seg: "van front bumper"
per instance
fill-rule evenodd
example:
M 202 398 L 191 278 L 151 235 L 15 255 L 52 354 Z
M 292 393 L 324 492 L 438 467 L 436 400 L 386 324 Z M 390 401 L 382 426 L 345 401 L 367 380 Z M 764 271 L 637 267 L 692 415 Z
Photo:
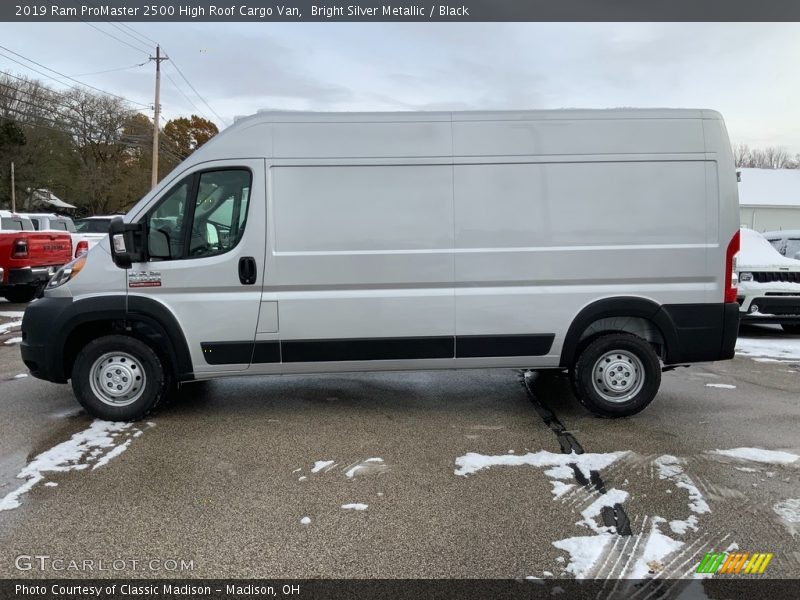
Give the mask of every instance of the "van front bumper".
M 59 343 L 54 343 L 58 337 L 73 304 L 72 298 L 43 297 L 28 305 L 23 316 L 22 327 L 22 341 L 20 345 L 21 359 L 34 377 L 57 383 L 66 383 L 68 376 L 64 371 L 63 345 Z
M 800 322 L 800 295 L 773 295 L 767 296 L 747 298 L 741 304 L 741 321 L 748 323 L 795 323 Z

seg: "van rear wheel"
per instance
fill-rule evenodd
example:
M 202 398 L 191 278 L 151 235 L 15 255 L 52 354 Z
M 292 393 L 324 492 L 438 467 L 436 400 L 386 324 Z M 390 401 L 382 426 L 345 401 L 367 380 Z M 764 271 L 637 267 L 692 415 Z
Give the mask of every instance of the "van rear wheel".
M 126 421 L 140 419 L 155 409 L 169 391 L 169 379 L 160 359 L 152 348 L 138 339 L 123 335 L 109 335 L 97 339 L 85 345 L 76 358 L 72 372 L 72 386 L 77 399 L 89 414 L 98 418 L 113 421 Z
M 625 417 L 638 413 L 649 405 L 657 394 L 661 380 L 661 366 L 658 356 L 646 340 L 627 333 L 612 333 L 597 338 L 580 353 L 571 372 L 573 388 L 580 403 L 595 415 L 608 418 Z

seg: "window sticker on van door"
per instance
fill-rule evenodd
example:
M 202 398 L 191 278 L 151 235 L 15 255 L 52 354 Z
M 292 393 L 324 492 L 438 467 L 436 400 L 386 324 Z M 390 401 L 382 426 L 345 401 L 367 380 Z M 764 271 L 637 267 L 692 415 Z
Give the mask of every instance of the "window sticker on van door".
M 157 271 L 130 271 L 128 277 L 128 284 L 130 288 L 149 287 L 161 287 L 161 272 Z

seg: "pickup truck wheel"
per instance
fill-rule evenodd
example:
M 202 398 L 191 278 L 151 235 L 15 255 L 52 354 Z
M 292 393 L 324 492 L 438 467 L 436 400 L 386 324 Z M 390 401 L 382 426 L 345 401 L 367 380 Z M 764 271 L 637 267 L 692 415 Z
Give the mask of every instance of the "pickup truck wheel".
M 170 386 L 169 379 L 157 354 L 150 346 L 135 338 L 123 335 L 109 335 L 97 339 L 87 344 L 77 355 L 72 372 L 72 386 L 78 400 L 88 413 L 98 418 L 113 421 L 138 420 L 154 410 L 167 393 Z
M 595 415 L 608 418 L 624 417 L 638 413 L 650 404 L 659 390 L 661 378 L 661 364 L 654 350 L 646 340 L 627 333 L 612 333 L 597 338 L 586 347 L 578 357 L 572 370 L 573 387 L 580 403 Z
M 796 323 L 783 323 L 781 326 L 784 332 L 791 334 L 800 334 L 800 324 Z
M 27 285 L 23 286 L 16 286 L 5 291 L 4 295 L 9 302 L 14 303 L 26 303 L 31 301 L 36 295 L 36 287 Z

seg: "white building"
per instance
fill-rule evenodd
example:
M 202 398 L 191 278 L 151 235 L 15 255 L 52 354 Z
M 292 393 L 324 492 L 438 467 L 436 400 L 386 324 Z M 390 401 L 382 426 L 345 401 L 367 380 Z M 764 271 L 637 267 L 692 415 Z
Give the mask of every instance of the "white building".
M 771 230 L 792 229 L 800 229 L 800 169 L 774 169 L 740 168 L 739 194 L 741 221 L 742 225 L 760 232 Z

